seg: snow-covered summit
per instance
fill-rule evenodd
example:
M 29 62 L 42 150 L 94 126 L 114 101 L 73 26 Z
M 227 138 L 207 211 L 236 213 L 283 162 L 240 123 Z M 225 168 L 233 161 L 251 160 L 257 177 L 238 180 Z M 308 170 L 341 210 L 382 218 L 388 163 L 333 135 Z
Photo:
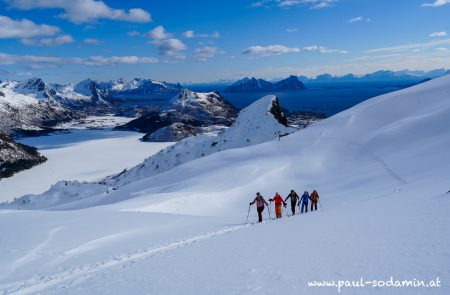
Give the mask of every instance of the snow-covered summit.
M 122 78 L 115 80 L 98 82 L 98 88 L 99 88 L 108 93 L 108 99 L 121 98 L 149 98 L 153 96 L 166 95 L 172 95 L 180 91 L 183 87 L 179 84 L 177 84 L 149 79 L 139 78 L 135 78 L 131 80 L 126 80 Z

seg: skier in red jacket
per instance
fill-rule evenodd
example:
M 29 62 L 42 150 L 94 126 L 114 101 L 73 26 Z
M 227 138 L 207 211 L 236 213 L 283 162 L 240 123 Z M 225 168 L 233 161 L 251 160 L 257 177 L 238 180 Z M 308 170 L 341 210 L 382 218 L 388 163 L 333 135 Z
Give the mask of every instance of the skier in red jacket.
M 269 199 L 269 202 L 275 202 L 275 208 L 276 218 L 281 218 L 282 216 L 282 206 L 283 204 L 285 208 L 287 204 L 285 203 L 283 199 L 277 191 L 273 199 Z

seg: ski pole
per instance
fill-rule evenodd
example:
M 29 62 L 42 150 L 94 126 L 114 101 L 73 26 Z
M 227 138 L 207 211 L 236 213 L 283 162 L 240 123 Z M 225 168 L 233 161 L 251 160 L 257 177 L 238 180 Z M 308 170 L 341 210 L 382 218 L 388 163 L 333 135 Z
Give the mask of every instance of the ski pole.
M 318 202 L 319 200 L 319 205 L 322 212 L 322 207 L 321 202 L 319 197 Z
M 268 209 L 269 215 L 269 220 L 273 219 L 271 217 L 271 202 L 269 202 L 269 207 L 268 205 L 269 211 Z
M 250 213 L 251 205 L 249 205 L 247 218 L 246 221 L 246 225 L 248 223 L 249 213 Z

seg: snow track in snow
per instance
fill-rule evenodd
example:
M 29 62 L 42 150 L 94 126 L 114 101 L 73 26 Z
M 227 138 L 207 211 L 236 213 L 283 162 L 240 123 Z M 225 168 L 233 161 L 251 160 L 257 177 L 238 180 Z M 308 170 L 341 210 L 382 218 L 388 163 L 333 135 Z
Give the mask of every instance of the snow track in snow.
M 215 231 L 203 233 L 194 236 L 163 244 L 150 247 L 145 249 L 133 251 L 114 256 L 107 259 L 57 273 L 53 275 L 38 275 L 30 279 L 6 284 L 0 285 L 0 294 L 34 294 L 55 286 L 65 283 L 66 286 L 70 286 L 89 277 L 92 273 L 103 270 L 123 264 L 129 263 L 133 263 L 138 260 L 142 260 L 148 257 L 155 256 L 170 251 L 185 247 L 195 243 L 210 239 L 224 234 L 242 229 L 256 224 L 240 224 Z M 59 229 L 57 228 L 51 232 L 49 238 Z

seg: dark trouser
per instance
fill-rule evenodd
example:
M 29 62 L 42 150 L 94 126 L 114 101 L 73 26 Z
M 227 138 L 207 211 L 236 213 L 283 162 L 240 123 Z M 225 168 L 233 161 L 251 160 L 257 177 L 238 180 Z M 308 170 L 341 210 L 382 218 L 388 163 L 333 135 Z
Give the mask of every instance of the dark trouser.
M 311 201 L 311 211 L 317 210 L 317 205 L 318 201 Z M 314 208 L 316 209 L 313 209 Z
M 296 207 L 296 202 L 292 202 L 294 203 L 291 203 L 291 206 L 292 214 L 295 215 Z
M 306 213 L 308 210 L 308 203 L 302 203 L 301 209 L 301 213 L 304 213 L 304 208 Z
M 257 207 L 258 217 L 259 222 L 262 222 L 262 213 L 264 210 L 264 206 L 262 207 Z

